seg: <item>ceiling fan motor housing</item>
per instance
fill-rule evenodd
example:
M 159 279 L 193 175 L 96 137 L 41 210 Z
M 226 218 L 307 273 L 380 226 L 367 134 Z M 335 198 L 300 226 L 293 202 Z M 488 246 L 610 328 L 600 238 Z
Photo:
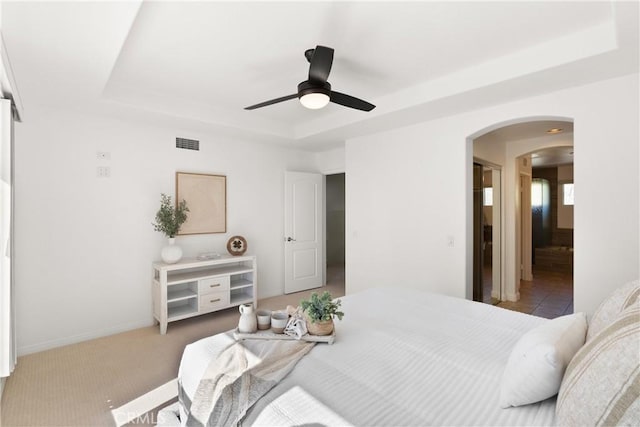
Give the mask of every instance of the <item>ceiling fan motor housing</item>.
M 322 84 L 316 84 L 312 83 L 307 80 L 302 82 L 298 85 L 298 99 L 305 95 L 313 93 L 321 93 L 326 95 L 330 97 L 331 95 L 331 86 L 329 82 L 326 82 Z
M 315 110 L 323 108 L 330 102 L 347 107 L 363 111 L 370 111 L 376 106 L 360 99 L 343 93 L 332 91 L 330 83 L 327 81 L 332 66 L 334 54 L 334 49 L 324 46 L 319 45 L 314 49 L 309 49 L 305 51 L 305 57 L 310 62 L 308 80 L 304 81 L 299 84 L 297 93 L 288 95 L 246 107 L 245 110 L 252 110 L 297 98 L 304 107 Z

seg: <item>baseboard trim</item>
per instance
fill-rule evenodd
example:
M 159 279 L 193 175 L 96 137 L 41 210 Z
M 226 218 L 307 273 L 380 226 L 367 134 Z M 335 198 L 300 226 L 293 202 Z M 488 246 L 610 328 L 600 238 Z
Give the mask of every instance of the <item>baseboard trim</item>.
M 153 320 L 148 321 L 142 321 L 119 325 L 113 327 L 57 339 L 52 340 L 26 346 L 18 347 L 17 351 L 18 357 L 72 344 L 78 343 L 115 334 L 153 325 Z
M 519 292 L 517 292 L 514 294 L 507 293 L 506 295 L 507 301 L 513 302 L 517 302 L 520 298 L 520 296 Z

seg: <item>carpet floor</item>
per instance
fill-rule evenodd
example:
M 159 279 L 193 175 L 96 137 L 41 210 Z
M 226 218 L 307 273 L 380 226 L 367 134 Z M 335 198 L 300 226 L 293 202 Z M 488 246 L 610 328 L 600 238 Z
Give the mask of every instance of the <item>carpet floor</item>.
M 164 384 L 176 377 L 180 359 L 185 346 L 202 338 L 235 328 L 239 318 L 238 308 L 230 308 L 225 310 L 169 324 L 166 336 L 160 335 L 156 325 L 20 357 L 15 372 L 7 379 L 0 408 L 0 426 L 116 426 L 111 411 Z M 314 290 L 259 300 L 259 308 L 283 309 L 288 305 L 296 306 Z M 327 274 L 327 286 L 314 291 L 328 290 L 335 297 L 344 296 L 344 268 L 329 268 Z M 131 425 L 154 425 L 157 409 L 134 421 Z

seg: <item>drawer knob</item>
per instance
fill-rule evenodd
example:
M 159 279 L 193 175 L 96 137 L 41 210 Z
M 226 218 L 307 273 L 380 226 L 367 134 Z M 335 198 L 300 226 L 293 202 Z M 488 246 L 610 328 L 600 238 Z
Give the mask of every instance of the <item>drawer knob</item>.
M 210 303 L 212 303 L 220 301 L 220 298 L 212 300 L 210 300 Z
M 220 286 L 219 282 L 218 284 L 211 284 L 210 287 L 212 288 Z

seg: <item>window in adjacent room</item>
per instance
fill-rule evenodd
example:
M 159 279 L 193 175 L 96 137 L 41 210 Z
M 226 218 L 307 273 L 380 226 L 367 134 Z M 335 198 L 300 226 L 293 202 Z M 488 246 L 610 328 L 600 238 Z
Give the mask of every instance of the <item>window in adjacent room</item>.
M 493 188 L 491 187 L 486 187 L 482 190 L 484 190 L 484 194 L 483 203 L 484 206 L 493 206 Z
M 543 184 L 542 180 L 538 179 L 533 181 L 531 185 L 531 204 L 533 208 L 540 208 L 543 204 Z
M 569 206 L 573 206 L 574 204 L 574 183 L 570 182 L 571 183 L 566 183 L 562 184 L 562 195 L 563 193 L 562 201 L 563 205 Z

